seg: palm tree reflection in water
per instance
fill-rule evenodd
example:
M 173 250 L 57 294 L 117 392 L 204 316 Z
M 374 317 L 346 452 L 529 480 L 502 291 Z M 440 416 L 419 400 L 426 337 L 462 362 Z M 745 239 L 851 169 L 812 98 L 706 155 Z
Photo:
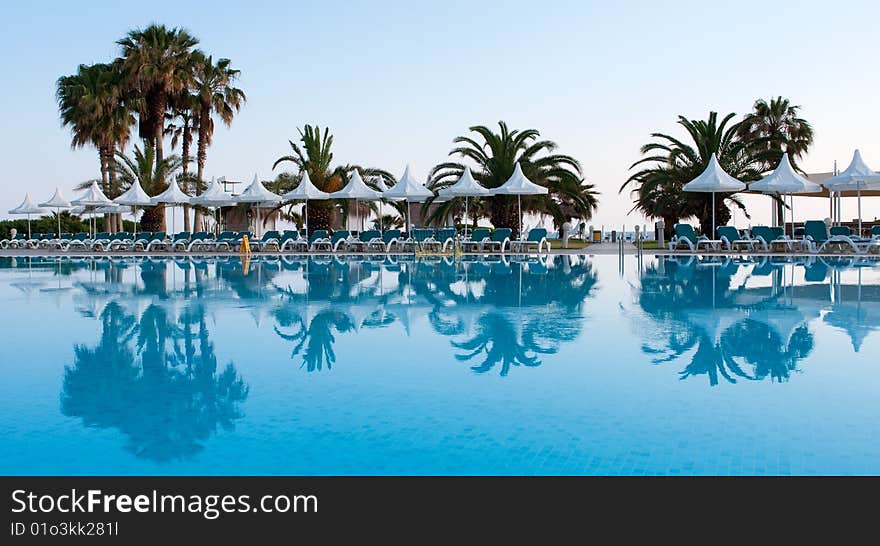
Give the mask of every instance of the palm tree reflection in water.
M 337 361 L 333 346 L 336 333 L 351 333 L 360 328 L 383 328 L 399 322 L 409 331 L 410 316 L 426 316 L 435 333 L 453 338 L 450 343 L 459 352 L 453 356 L 458 361 L 465 362 L 482 359 L 471 368 L 479 374 L 499 367 L 500 374 L 505 377 L 513 366 L 536 367 L 542 363 L 538 355 L 557 353 L 560 343 L 574 340 L 581 332 L 580 306 L 596 285 L 596 275 L 590 263 L 578 258 L 563 258 L 558 260 L 521 262 L 479 260 L 458 263 L 453 260 L 417 260 L 402 258 L 383 262 L 355 260 L 319 264 L 314 261 L 304 262 L 300 268 L 306 281 L 304 291 L 297 292 L 287 287 L 280 290 L 286 303 L 275 310 L 276 335 L 295 344 L 291 356 L 302 355 L 304 368 L 311 372 L 330 368 Z M 301 309 L 318 308 L 308 319 Z M 473 285 L 482 287 L 479 294 L 474 294 Z M 359 314 L 358 309 L 370 310 Z M 392 282 L 383 284 L 382 278 Z
M 736 305 L 736 296 L 739 289 L 732 286 L 732 280 L 739 267 L 736 262 L 688 259 L 683 261 L 660 258 L 665 263 L 647 266 L 639 295 L 639 306 L 656 321 L 659 334 L 650 336 L 642 347 L 643 352 L 654 356 L 653 363 L 660 364 L 677 360 L 692 351 L 690 361 L 680 373 L 680 379 L 706 374 L 712 386 L 718 385 L 720 376 L 730 383 L 737 383 L 736 379 L 786 381 L 797 368 L 797 363 L 809 355 L 813 347 L 813 337 L 806 325 L 798 325 L 787 337 L 770 324 L 747 317 L 750 311 L 786 312 L 791 311 L 780 305 L 778 294 L 772 294 L 765 301 L 745 307 Z
M 94 348 L 76 344 L 74 364 L 65 368 L 60 406 L 64 415 L 82 419 L 86 426 L 117 429 L 127 437 L 126 449 L 140 457 L 160 463 L 193 456 L 203 448 L 203 443 L 220 428 L 231 429 L 242 416 L 239 406 L 248 397 L 248 388 L 231 362 L 220 370 L 207 329 L 203 309 L 199 306 L 188 308 L 181 317 L 179 327 L 170 321 L 165 310 L 155 305 L 148 306 L 139 320 L 116 302 L 110 302 L 101 314 L 102 329 L 101 340 Z M 134 339 L 137 352 L 131 347 Z

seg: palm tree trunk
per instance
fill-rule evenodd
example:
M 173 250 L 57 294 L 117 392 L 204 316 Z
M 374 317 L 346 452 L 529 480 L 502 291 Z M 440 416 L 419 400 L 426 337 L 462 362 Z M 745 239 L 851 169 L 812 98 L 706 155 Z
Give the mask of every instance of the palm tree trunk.
M 155 145 L 155 164 L 157 168 L 164 160 L 163 142 L 164 136 L 164 117 L 167 106 L 168 95 L 163 89 L 158 89 L 148 94 L 147 99 L 148 106 L 150 109 L 149 115 L 152 122 L 152 133 L 151 138 Z M 166 231 L 164 207 L 154 207 L 154 209 L 159 209 L 158 215 L 160 215 L 161 221 L 161 230 Z M 161 184 L 165 180 L 157 180 Z
M 320 229 L 327 230 L 331 229 L 333 223 L 335 208 L 332 200 L 311 200 L 307 201 L 308 237 L 316 230 Z
M 184 121 L 182 147 L 182 154 L 183 158 L 182 171 L 187 182 L 188 189 L 193 189 L 189 187 L 188 173 L 190 141 L 189 133 L 190 127 L 190 120 L 189 116 L 185 116 Z M 189 217 L 190 207 L 187 203 L 183 205 L 184 221 L 184 231 L 191 231 L 190 226 L 190 221 Z M 197 215 L 195 223 L 197 227 L 199 223 Z
M 490 218 L 492 223 L 495 228 L 503 227 L 512 229 L 511 239 L 518 237 L 519 233 L 519 214 L 517 206 L 516 199 L 508 196 L 493 196 L 490 211 Z
M 117 177 L 116 167 L 114 157 L 115 145 L 111 144 L 108 148 L 107 153 L 107 162 L 109 186 L 110 190 L 109 197 L 114 198 L 121 194 Z M 112 223 L 116 232 L 120 232 L 124 231 L 123 219 L 121 213 L 112 214 Z
M 101 165 L 101 176 L 102 182 L 101 187 L 106 196 L 109 189 L 109 168 L 108 151 L 106 145 L 99 145 L 99 153 Z M 113 228 L 110 224 L 109 220 L 110 218 L 110 214 L 104 214 L 103 221 L 103 230 L 112 233 L 114 232 Z
M 200 117 L 198 127 L 197 158 L 197 175 L 198 181 L 204 180 L 204 171 L 206 160 L 210 126 L 210 105 L 201 104 L 200 109 Z M 201 222 L 201 214 L 197 212 L 198 217 Z

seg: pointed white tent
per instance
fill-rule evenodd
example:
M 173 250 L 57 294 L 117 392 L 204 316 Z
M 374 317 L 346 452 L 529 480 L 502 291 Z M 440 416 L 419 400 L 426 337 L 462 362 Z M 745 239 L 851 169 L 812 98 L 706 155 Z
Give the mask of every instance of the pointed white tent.
M 81 206 L 92 209 L 104 206 L 112 205 L 113 203 L 103 192 L 98 185 L 97 180 L 92 180 L 90 185 L 79 198 L 73 200 L 69 203 L 76 206 Z M 96 230 L 96 226 L 93 223 L 93 235 Z
M 423 184 L 418 182 L 411 174 L 409 166 L 407 165 L 402 177 L 398 180 L 396 184 L 381 195 L 387 199 L 399 201 L 406 201 L 407 209 L 407 233 L 411 235 L 412 229 L 410 205 L 411 202 L 423 202 L 434 196 L 434 193 Z
M 689 192 L 712 193 L 712 232 L 710 238 L 714 238 L 716 229 L 715 214 L 715 193 L 731 193 L 741 191 L 746 189 L 746 184 L 733 177 L 724 171 L 719 164 L 715 152 L 710 157 L 709 163 L 703 173 L 693 180 L 684 185 L 682 189 Z
M 262 228 L 262 220 L 259 210 L 259 205 L 272 205 L 282 202 L 282 197 L 266 189 L 255 173 L 252 183 L 235 199 L 240 203 L 249 203 L 255 205 L 256 217 L 256 234 L 260 235 Z
M 357 209 L 357 204 L 359 200 L 374 201 L 381 199 L 381 194 L 366 185 L 356 168 L 350 177 L 348 184 L 340 190 L 330 194 L 330 197 L 336 199 L 354 199 L 356 214 L 359 216 Z M 359 218 L 357 218 L 359 226 Z
M 42 214 L 45 210 L 33 204 L 28 193 L 26 194 L 22 203 L 13 209 L 9 210 L 9 214 L 20 215 L 27 215 L 28 231 L 28 239 L 31 239 L 31 220 L 30 216 L 33 214 Z M 60 236 L 60 216 L 59 218 L 59 238 Z
M 281 196 L 284 201 L 296 201 L 325 200 L 330 198 L 330 194 L 319 189 L 312 183 L 307 172 L 303 171 L 300 183 L 297 187 Z M 304 225 L 308 237 L 308 217 L 307 213 L 308 209 L 307 203 L 303 206 L 304 218 Z
M 191 198 L 181 190 L 175 178 L 171 180 L 167 189 L 163 192 L 151 199 L 152 203 L 157 204 L 164 204 L 166 209 L 169 204 L 172 208 L 178 205 L 187 204 L 191 203 Z M 175 231 L 174 226 L 174 216 L 172 213 L 172 233 Z
M 468 225 L 468 198 L 472 196 L 475 197 L 492 195 L 492 191 L 479 184 L 473 177 L 469 168 L 465 167 L 464 171 L 456 183 L 448 187 L 438 191 L 438 195 L 442 198 L 465 197 L 464 225 L 466 230 Z
M 823 185 L 831 192 L 838 192 L 855 190 L 857 192 L 858 206 L 858 222 L 859 236 L 861 236 L 862 223 L 861 220 L 861 190 L 880 188 L 880 175 L 867 166 L 861 156 L 860 151 L 856 149 L 850 164 L 846 169 L 837 175 L 823 181 Z
M 493 191 L 495 195 L 517 195 L 519 219 L 519 237 L 523 238 L 522 229 L 521 195 L 540 195 L 547 194 L 549 191 L 546 187 L 536 184 L 528 179 L 522 171 L 520 163 L 517 162 L 513 173 L 509 179 L 501 186 Z
M 96 207 L 114 205 L 113 201 L 106 196 L 100 188 L 96 180 L 92 180 L 90 185 L 79 198 L 72 200 L 70 203 L 77 206 Z
M 58 229 L 59 235 L 61 230 L 60 221 L 60 210 L 62 209 L 71 207 L 71 203 L 64 198 L 59 188 L 56 188 L 55 192 L 52 197 L 47 201 L 38 205 L 41 207 L 55 208 L 58 224 Z
M 145 192 L 136 178 L 130 188 L 125 192 L 114 200 L 116 204 L 131 206 L 134 212 L 135 226 L 134 234 L 136 238 L 138 225 L 136 211 L 136 207 L 144 207 L 152 205 L 152 198 Z
M 821 186 L 812 182 L 795 172 L 791 164 L 788 154 L 784 153 L 778 166 L 771 174 L 756 182 L 749 184 L 749 191 L 759 191 L 765 193 L 783 195 L 787 194 L 814 193 L 821 191 Z M 793 199 L 791 196 L 792 226 L 794 222 Z M 783 215 L 782 222 L 783 228 L 786 225 L 783 208 Z
M 268 190 L 259 179 L 256 173 L 252 182 L 240 195 L 236 196 L 236 201 L 240 203 L 268 204 L 281 203 L 282 197 Z
M 222 207 L 236 204 L 235 197 L 224 189 L 220 181 L 213 177 L 211 181 L 206 189 L 198 196 L 192 198 L 191 203 L 197 205 L 214 208 L 218 215 L 217 224 L 218 228 L 222 221 Z

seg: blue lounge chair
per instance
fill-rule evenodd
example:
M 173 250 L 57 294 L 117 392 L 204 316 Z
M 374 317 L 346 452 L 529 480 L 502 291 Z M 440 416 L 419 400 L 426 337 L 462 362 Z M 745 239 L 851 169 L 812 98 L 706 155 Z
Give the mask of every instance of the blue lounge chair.
M 327 230 L 320 229 L 314 231 L 309 238 L 308 245 L 308 251 L 314 252 L 320 249 L 332 247 L 330 240 L 330 236 Z
M 834 250 L 835 249 L 840 250 L 848 248 L 854 253 L 863 254 L 867 251 L 867 245 L 860 246 L 850 237 L 846 235 L 832 235 L 824 221 L 813 220 L 805 222 L 805 239 L 807 242 L 809 251 L 815 253 Z
M 473 230 L 469 239 L 461 240 L 462 251 L 467 252 L 480 252 L 484 243 L 490 239 L 490 229 L 478 227 Z
M 528 252 L 534 248 L 539 254 L 545 246 L 548 253 L 550 250 L 550 244 L 547 240 L 547 230 L 543 228 L 532 228 L 525 239 L 519 240 L 511 241 L 511 250 L 514 252 L 519 252 L 523 253 Z
M 746 238 L 740 235 L 739 231 L 734 226 L 718 226 L 717 231 L 718 237 L 724 247 L 729 251 L 735 251 L 744 248 L 749 251 L 754 250 L 755 246 L 759 244 L 756 240 L 750 238 Z
M 308 250 L 308 241 L 300 235 L 299 231 L 293 230 L 287 230 L 283 235 L 279 241 L 279 248 L 281 252 L 288 250 L 304 252 Z
M 367 250 L 370 251 L 375 250 L 387 253 L 394 249 L 401 250 L 403 247 L 400 230 L 396 229 L 385 230 L 380 240 L 372 240 L 367 246 Z
M 481 251 L 496 251 L 504 253 L 507 248 L 510 244 L 510 238 L 512 234 L 512 230 L 509 228 L 496 228 L 493 233 L 490 239 L 486 241 L 484 241 L 481 247 Z
M 269 247 L 273 247 L 277 250 L 280 250 L 280 241 L 281 236 L 279 232 L 275 230 L 270 230 L 265 232 L 261 238 L 256 240 L 250 241 L 250 244 L 253 250 L 264 251 Z
M 721 244 L 721 240 L 714 240 L 710 239 L 704 235 L 698 237 L 692 225 L 680 223 L 674 226 L 674 235 L 670 241 L 669 246 L 669 250 L 678 250 L 682 248 L 686 248 L 692 252 L 696 252 L 702 249 L 714 251 L 718 250 Z

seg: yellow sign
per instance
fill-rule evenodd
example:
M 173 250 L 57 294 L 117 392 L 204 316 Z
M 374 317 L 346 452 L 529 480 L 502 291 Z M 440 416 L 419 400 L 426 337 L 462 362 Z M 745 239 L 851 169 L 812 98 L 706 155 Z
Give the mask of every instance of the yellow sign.
M 250 256 L 251 255 L 247 254 L 242 258 L 243 276 L 247 276 L 249 272 L 250 258 Z
M 240 246 L 240 252 L 246 254 L 251 254 L 251 249 L 250 247 L 248 235 L 244 235 Z

